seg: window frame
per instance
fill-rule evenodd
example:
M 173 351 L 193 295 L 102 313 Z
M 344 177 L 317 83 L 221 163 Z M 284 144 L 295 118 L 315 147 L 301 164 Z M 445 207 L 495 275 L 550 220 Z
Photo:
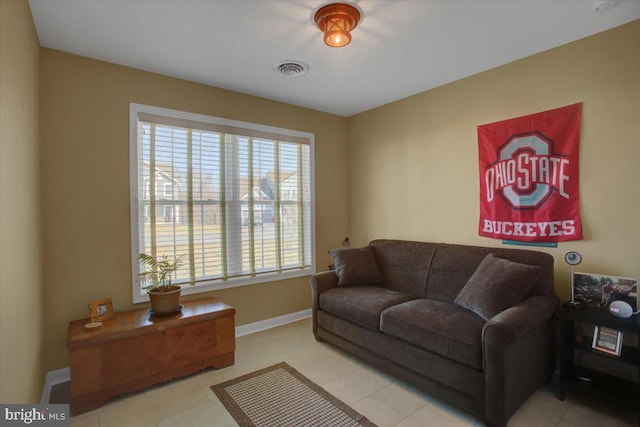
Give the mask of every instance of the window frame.
M 164 183 L 163 186 L 163 196 L 166 197 L 173 197 L 174 193 L 173 192 L 173 183 Z M 169 189 L 169 191 L 166 190 Z
M 139 244 L 139 197 L 143 195 L 138 194 L 138 118 L 140 113 L 156 115 L 165 117 L 244 129 L 267 134 L 277 134 L 299 139 L 307 139 L 309 143 L 309 153 L 310 167 L 309 171 L 310 199 L 310 244 L 311 260 L 309 268 L 279 272 L 262 273 L 255 276 L 247 276 L 235 277 L 224 280 L 217 279 L 195 285 L 182 285 L 182 295 L 188 295 L 257 284 L 308 276 L 316 272 L 315 191 L 315 135 L 312 133 L 217 117 L 135 103 L 130 103 L 129 125 L 130 153 L 130 217 L 131 233 L 132 297 L 133 303 L 149 302 L 148 294 L 140 289 L 138 278 L 140 266 L 138 258 Z

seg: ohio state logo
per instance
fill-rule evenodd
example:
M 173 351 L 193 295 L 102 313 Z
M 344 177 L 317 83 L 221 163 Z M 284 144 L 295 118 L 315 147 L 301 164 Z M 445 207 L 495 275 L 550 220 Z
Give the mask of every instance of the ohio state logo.
M 569 177 L 567 173 L 570 161 L 567 156 L 552 154 L 552 141 L 538 131 L 529 133 L 511 136 L 497 151 L 497 161 L 488 166 L 484 175 L 487 202 L 492 202 L 496 193 L 500 195 L 513 209 L 536 209 L 556 190 L 562 198 L 569 199 L 569 195 L 566 191 L 566 187 Z

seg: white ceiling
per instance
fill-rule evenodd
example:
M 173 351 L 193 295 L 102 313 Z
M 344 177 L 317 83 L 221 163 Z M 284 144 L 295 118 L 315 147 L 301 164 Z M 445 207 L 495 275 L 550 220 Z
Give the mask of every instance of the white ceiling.
M 349 116 L 640 18 L 640 0 L 611 1 L 573 0 L 423 0 L 362 0 L 354 2 L 364 15 L 358 27 L 352 32 L 353 40 L 346 48 L 335 49 L 324 46 L 320 32 L 313 22 L 313 13 L 327 1 L 307 0 L 29 0 L 39 39 L 42 46 L 223 88 L 345 116 Z M 308 74 L 296 77 L 287 77 L 276 73 L 274 65 L 284 60 L 297 60 L 309 65 Z M 604 12 L 593 12 L 594 4 L 615 6 Z

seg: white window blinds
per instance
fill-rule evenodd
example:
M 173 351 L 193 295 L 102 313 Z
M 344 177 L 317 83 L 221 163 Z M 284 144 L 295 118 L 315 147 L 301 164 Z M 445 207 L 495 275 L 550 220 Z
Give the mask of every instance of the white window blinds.
M 135 122 L 135 153 L 132 142 L 132 176 L 132 206 L 132 227 L 135 231 L 132 259 L 134 267 L 134 282 L 139 271 L 138 254 L 168 255 L 170 259 L 181 257 L 182 265 L 173 278 L 173 284 L 212 285 L 203 290 L 278 279 L 272 275 L 302 275 L 311 272 L 313 254 L 312 193 L 312 147 L 313 135 L 292 131 L 132 104 L 132 118 Z M 138 295 L 142 295 L 139 284 L 133 283 Z

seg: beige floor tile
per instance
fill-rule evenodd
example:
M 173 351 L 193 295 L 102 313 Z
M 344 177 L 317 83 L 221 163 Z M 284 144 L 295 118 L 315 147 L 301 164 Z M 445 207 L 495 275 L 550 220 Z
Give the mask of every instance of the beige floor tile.
M 399 412 L 393 408 L 383 404 L 369 397 L 367 397 L 351 405 L 353 409 L 362 414 L 379 427 L 392 427 L 396 425 L 408 416 Z
M 145 427 L 151 425 L 155 425 L 156 420 L 162 417 L 152 414 L 152 408 L 144 405 L 136 404 L 132 404 L 130 405 L 123 405 L 116 409 L 102 412 L 99 415 L 100 427 Z
M 70 419 L 70 427 L 99 427 L 99 419 L 97 411 L 91 411 L 91 412 L 72 417 Z
M 301 373 L 314 382 L 322 386 L 357 369 L 360 369 L 360 367 L 346 358 L 340 355 L 335 355 L 315 363 L 304 366 L 299 369 Z
M 283 355 L 282 360 L 291 366 L 297 369 L 297 368 L 321 361 L 329 357 L 335 356 L 337 353 L 335 350 L 331 349 L 324 345 L 316 343 L 297 348 Z
M 410 384 L 405 383 L 398 379 L 396 379 L 395 384 L 399 387 L 407 391 L 415 394 L 423 399 L 427 401 L 431 401 L 435 399 L 433 395 Z
M 99 413 L 100 427 L 119 426 L 129 426 L 134 427 L 147 425 L 211 401 L 197 382 L 187 382 L 189 383 L 168 384 L 163 387 L 155 389 L 147 393 L 147 399 L 139 399 Z
M 210 401 L 202 405 L 192 408 L 186 411 L 161 420 L 157 422 L 158 427 L 225 427 L 235 424 L 234 419 L 219 401 Z
M 359 369 L 351 372 L 323 385 L 323 388 L 336 397 L 346 403 L 350 405 L 382 389 L 391 383 L 389 380 L 381 375 L 371 371 L 363 369 Z
M 546 427 L 556 426 L 562 418 L 570 405 L 569 401 L 560 401 L 555 395 L 549 385 L 541 388 L 532 395 L 516 412 L 509 420 L 509 427 L 518 427 L 535 426 Z
M 217 370 L 213 370 L 205 372 L 198 376 L 197 382 L 202 385 L 203 384 L 208 384 L 209 386 L 232 379 L 242 374 L 243 370 L 239 369 L 236 365 Z
M 397 383 L 392 383 L 369 397 L 382 404 L 386 405 L 407 416 L 416 411 L 426 403 L 431 400 L 431 396 L 425 394 L 416 390 Z
M 286 344 L 286 341 L 279 339 L 273 339 L 265 342 L 259 341 L 247 342 L 247 348 L 251 354 L 242 354 L 241 356 L 255 357 L 258 356 L 262 358 L 271 358 L 275 355 L 280 355 L 296 348 Z
M 380 427 L 389 427 L 395 425 L 418 410 L 429 401 L 419 394 L 404 388 L 392 382 L 380 390 L 353 404 L 353 408 L 364 415 Z
M 98 414 L 102 412 L 118 408 L 118 407 L 131 404 L 138 401 L 146 401 L 146 393 L 152 389 L 157 387 L 161 387 L 165 384 L 161 384 L 150 388 L 136 392 L 116 396 L 108 400 L 100 407 L 91 412 Z
M 117 409 L 107 410 L 100 413 L 99 416 L 100 427 L 114 427 L 118 426 L 125 427 L 142 427 L 153 423 L 162 417 L 157 417 L 150 413 L 150 409 L 143 404 L 131 404 L 129 405 L 120 405 Z
M 146 390 L 145 395 L 147 399 L 162 398 L 188 393 L 194 389 L 194 385 L 197 384 L 200 373 L 198 373 L 164 383 Z
M 305 345 L 309 344 L 315 340 L 312 333 L 312 323 L 310 318 L 275 328 L 262 331 L 254 334 L 246 335 L 240 338 L 256 342 L 267 342 L 276 340 L 284 342 L 287 346 L 292 345 Z
M 236 346 L 235 364 L 252 363 L 271 358 L 276 357 L 282 354 L 283 348 L 281 344 L 277 341 L 271 341 L 266 343 L 260 342 L 245 342 Z
M 369 365 L 361 361 L 358 361 L 361 363 L 362 369 L 363 369 L 372 373 L 380 377 L 385 379 L 390 383 L 398 383 L 399 379 L 396 377 L 382 370 L 375 367 Z
M 465 416 L 453 411 L 448 411 L 437 405 L 433 404 L 433 402 L 427 402 L 417 411 L 397 424 L 397 427 L 423 427 L 427 426 L 466 427 L 471 427 L 477 425 L 478 423 L 471 420 Z
M 320 344 L 314 339 L 312 331 L 310 327 L 308 329 L 304 329 L 295 331 L 292 331 L 291 336 L 286 337 L 282 337 L 282 342 L 288 347 L 292 350 L 304 346 L 315 344 Z
M 540 427 L 553 427 L 558 424 L 545 414 L 547 413 L 534 410 L 518 410 L 509 420 L 508 427 L 527 427 L 531 426 Z
M 484 425 L 483 420 L 449 403 L 438 398 L 433 397 L 428 403 L 437 407 L 441 410 L 457 417 L 458 418 L 463 419 L 467 421 L 472 425 Z

